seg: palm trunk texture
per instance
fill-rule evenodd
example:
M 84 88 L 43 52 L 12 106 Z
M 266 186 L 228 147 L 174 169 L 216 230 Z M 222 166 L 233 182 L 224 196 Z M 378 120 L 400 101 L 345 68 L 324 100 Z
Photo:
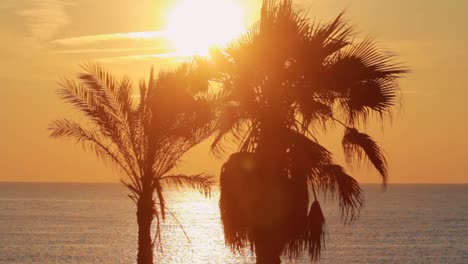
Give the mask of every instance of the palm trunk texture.
M 151 226 L 153 218 L 153 208 L 152 193 L 146 193 L 141 196 L 138 202 L 137 207 L 138 236 L 138 249 L 137 264 L 153 264 L 153 247 L 151 237 Z

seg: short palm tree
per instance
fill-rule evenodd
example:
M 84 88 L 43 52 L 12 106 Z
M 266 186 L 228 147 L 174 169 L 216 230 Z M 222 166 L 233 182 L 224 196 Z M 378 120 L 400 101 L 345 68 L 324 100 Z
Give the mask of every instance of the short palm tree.
M 55 138 L 69 137 L 94 152 L 98 157 L 114 164 L 123 172 L 121 181 L 128 189 L 130 193 L 129 197 L 135 202 L 137 208 L 138 236 L 138 263 L 143 264 L 153 263 L 153 242 L 151 236 L 152 222 L 156 219 L 155 241 L 160 242 L 160 221 L 165 219 L 166 205 L 164 197 L 164 189 L 168 186 L 193 187 L 208 195 L 213 182 L 210 177 L 203 175 L 168 175 L 182 155 L 189 149 L 203 140 L 212 133 L 213 127 L 211 120 L 211 104 L 203 94 L 207 88 L 207 81 L 203 79 L 199 71 L 187 64 L 172 72 L 161 72 L 156 79 L 152 70 L 148 82 L 142 81 L 139 86 L 139 95 L 134 97 L 131 82 L 127 79 L 117 80 L 98 66 L 85 66 L 86 73 L 80 74 L 78 82 L 71 80 L 64 80 L 58 93 L 61 98 L 80 112 L 86 122 L 81 124 L 67 119 L 56 120 L 50 126 L 51 136 Z
M 219 132 L 213 144 L 214 152 L 220 152 L 226 145 L 222 140 L 226 138 L 237 140 L 240 149 L 222 166 L 220 208 L 226 243 L 237 253 L 249 245 L 256 255 L 258 263 L 280 263 L 280 255 L 295 258 L 304 251 L 308 252 L 312 260 L 318 259 L 323 246 L 325 219 L 319 204 L 317 192 L 337 196 L 342 217 L 345 222 L 354 220 L 363 204 L 363 193 L 356 180 L 346 173 L 345 169 L 334 162 L 330 151 L 320 145 L 317 139 L 318 133 L 327 131 L 336 124 L 344 129 L 342 144 L 348 161 L 368 159 L 380 173 L 385 184 L 388 176 L 387 165 L 383 152 L 371 137 L 357 130 L 357 125 L 366 123 L 373 114 L 381 118 L 389 114 L 398 97 L 397 80 L 407 71 L 402 65 L 395 62 L 393 55 L 380 51 L 371 39 L 357 40 L 351 28 L 340 15 L 330 23 L 325 24 L 311 23 L 302 12 L 294 8 L 291 0 L 271 1 L 264 0 L 260 20 L 246 33 L 223 50 L 213 50 L 212 55 L 217 76 L 226 96 L 219 122 Z

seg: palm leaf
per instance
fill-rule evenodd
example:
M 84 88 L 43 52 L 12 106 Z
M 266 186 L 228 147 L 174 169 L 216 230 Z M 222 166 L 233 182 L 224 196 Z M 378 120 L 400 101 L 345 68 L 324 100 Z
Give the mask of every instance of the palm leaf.
M 346 159 L 348 163 L 352 163 L 355 157 L 359 161 L 366 157 L 373 165 L 378 171 L 382 177 L 383 183 L 385 185 L 387 181 L 388 175 L 388 166 L 383 152 L 375 141 L 369 136 L 367 134 L 361 133 L 357 130 L 353 128 L 347 128 L 344 135 L 342 142 L 345 154 Z
M 253 219 L 249 198 L 251 198 L 254 193 L 247 190 L 255 191 L 251 188 L 255 188 L 252 182 L 257 172 L 255 157 L 253 153 L 236 153 L 231 155 L 227 162 L 223 165 L 220 176 L 220 206 L 221 218 L 224 229 L 225 242 L 234 252 L 242 252 L 242 249 L 249 244 L 253 245 L 249 232 L 249 226 Z M 245 190 L 244 196 L 240 197 L 237 190 Z
M 211 146 L 213 153 L 218 156 L 220 156 L 226 151 L 222 147 L 221 141 L 225 138 L 226 135 L 230 133 L 236 141 L 240 141 L 243 133 L 244 135 L 246 132 L 245 120 L 247 119 L 241 112 L 239 107 L 234 103 L 230 104 L 224 104 L 222 107 L 221 114 L 217 119 L 218 121 L 216 125 L 217 133 Z
M 93 150 L 96 156 L 105 160 L 109 160 L 114 163 L 127 174 L 127 176 L 132 180 L 133 188 L 139 193 L 141 190 L 140 186 L 136 180 L 136 176 L 130 167 L 132 165 L 127 163 L 124 157 L 114 148 L 110 145 L 106 143 L 104 138 L 97 132 L 87 130 L 77 123 L 67 119 L 57 120 L 51 123 L 48 129 L 51 131 L 51 137 L 56 138 L 67 137 L 76 140 L 77 143 L 83 143 L 83 146 Z
M 173 186 L 177 188 L 191 188 L 199 191 L 206 196 L 211 196 L 211 189 L 214 184 L 213 176 L 208 176 L 203 174 L 199 174 L 190 176 L 186 175 L 170 175 L 164 176 L 160 178 L 161 182 L 169 186 Z
M 313 178 L 312 180 L 312 184 L 320 188 L 325 194 L 329 193 L 333 195 L 337 195 L 339 199 L 339 204 L 341 215 L 341 217 L 345 223 L 351 222 L 357 218 L 364 203 L 364 195 L 357 181 L 346 173 L 342 166 L 331 164 L 322 168 L 322 174 Z
M 350 46 L 336 54 L 329 62 L 327 68 L 327 76 L 329 89 L 337 93 L 338 98 L 340 98 L 342 108 L 348 116 L 349 123 L 354 123 L 360 118 L 365 121 L 371 110 L 376 111 L 381 114 L 389 110 L 395 103 L 398 87 L 396 79 L 400 78 L 409 71 L 399 63 L 395 62 L 395 56 L 381 51 L 377 49 L 372 39 L 367 39 L 355 45 Z
M 292 168 L 304 168 L 311 171 L 312 174 L 321 173 L 321 168 L 331 163 L 332 163 L 331 154 L 328 150 L 316 142 L 301 134 L 295 131 L 291 130 L 289 135 L 291 142 L 291 150 L 292 162 L 291 164 Z
M 307 224 L 305 234 L 308 245 L 308 249 L 309 255 L 312 261 L 318 260 L 320 256 L 322 248 L 324 247 L 325 233 L 325 218 L 321 208 L 319 202 L 315 200 L 312 204 L 309 211 L 307 218 Z

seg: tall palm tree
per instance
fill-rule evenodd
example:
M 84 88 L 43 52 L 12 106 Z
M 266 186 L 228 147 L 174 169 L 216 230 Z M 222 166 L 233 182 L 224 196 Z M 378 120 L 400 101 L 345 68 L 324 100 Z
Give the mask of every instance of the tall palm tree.
M 79 123 L 66 119 L 56 120 L 50 126 L 51 136 L 55 138 L 67 137 L 75 140 L 94 152 L 98 157 L 114 164 L 123 172 L 121 180 L 130 193 L 129 197 L 135 202 L 137 208 L 138 236 L 138 263 L 143 264 L 153 263 L 153 253 L 154 243 L 151 237 L 151 228 L 154 218 L 156 222 L 155 241 L 161 245 L 160 221 L 165 219 L 167 209 L 163 190 L 168 186 L 195 188 L 208 195 L 213 182 L 211 178 L 202 174 L 193 176 L 168 174 L 185 152 L 211 134 L 213 129 L 210 102 L 203 95 L 207 88 L 208 81 L 203 79 L 201 72 L 186 63 L 173 72 L 161 72 L 156 79 L 152 71 L 147 82 L 141 81 L 139 87 L 139 95 L 134 97 L 131 82 L 125 78 L 118 80 L 98 66 L 84 66 L 85 73 L 79 75 L 79 81 L 64 80 L 57 94 L 66 102 L 71 105 L 84 116 L 85 123 Z
M 388 175 L 387 163 L 382 151 L 371 137 L 357 130 L 356 126 L 364 124 L 374 115 L 383 119 L 390 113 L 399 95 L 397 81 L 407 70 L 390 54 L 379 50 L 371 39 L 358 40 L 352 29 L 340 15 L 330 23 L 323 24 L 313 23 L 300 11 L 294 8 L 291 0 L 272 1 L 264 0 L 260 20 L 246 33 L 223 50 L 212 50 L 212 57 L 217 77 L 227 95 L 219 122 L 219 132 L 213 144 L 214 153 L 223 151 L 225 138 L 237 140 L 239 151 L 232 155 L 222 168 L 220 207 L 226 243 L 237 253 L 249 245 L 256 255 L 258 263 L 280 263 L 281 254 L 293 258 L 307 250 L 312 260 L 318 259 L 324 242 L 325 220 L 318 199 L 317 192 L 338 197 L 338 203 L 343 221 L 348 222 L 356 218 L 364 201 L 362 190 L 356 180 L 346 173 L 345 169 L 333 161 L 331 152 L 319 144 L 316 136 L 328 128 L 343 127 L 344 135 L 342 142 L 348 163 L 367 158 L 379 172 L 385 186 Z

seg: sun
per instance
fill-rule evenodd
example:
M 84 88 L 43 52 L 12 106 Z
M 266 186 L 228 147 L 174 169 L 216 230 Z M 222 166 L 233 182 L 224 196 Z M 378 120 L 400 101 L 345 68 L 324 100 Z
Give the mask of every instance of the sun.
M 245 31 L 245 21 L 243 10 L 240 4 L 234 0 L 181 0 L 175 7 L 169 15 L 167 31 L 168 37 L 174 46 L 177 52 L 182 55 L 198 55 L 203 56 L 208 54 L 210 48 L 216 45 L 220 46 L 224 46 L 231 40 L 241 34 Z

